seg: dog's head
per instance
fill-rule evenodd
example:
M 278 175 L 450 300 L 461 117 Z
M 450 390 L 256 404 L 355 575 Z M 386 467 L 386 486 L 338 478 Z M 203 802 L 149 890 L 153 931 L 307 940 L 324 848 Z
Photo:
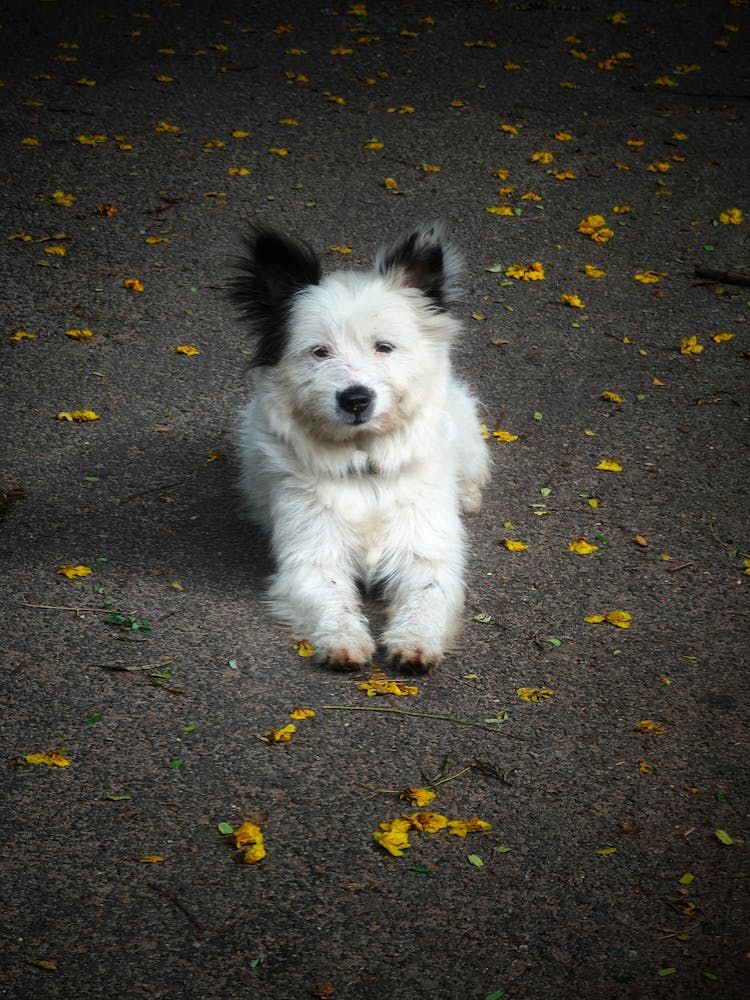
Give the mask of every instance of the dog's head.
M 447 311 L 456 296 L 460 259 L 439 225 L 420 226 L 377 254 L 372 271 L 363 272 L 342 271 L 323 277 L 317 255 L 305 244 L 268 229 L 254 230 L 246 240 L 246 253 L 232 287 L 233 296 L 259 339 L 252 365 L 258 369 L 259 383 L 290 421 L 323 438 L 342 441 L 359 433 L 388 433 L 413 416 L 430 394 L 443 392 L 448 374 L 449 346 L 460 325 Z

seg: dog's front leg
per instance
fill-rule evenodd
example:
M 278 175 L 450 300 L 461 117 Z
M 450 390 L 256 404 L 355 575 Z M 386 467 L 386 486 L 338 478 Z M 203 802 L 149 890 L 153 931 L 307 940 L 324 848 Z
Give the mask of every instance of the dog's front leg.
M 269 595 L 278 616 L 292 625 L 298 638 L 308 640 L 315 648 L 315 661 L 339 669 L 355 669 L 371 661 L 375 648 L 367 626 L 367 620 L 361 612 L 359 591 L 347 566 L 332 560 L 321 561 L 319 553 L 308 552 L 309 560 L 298 549 L 293 556 L 280 557 L 277 571 L 272 580 Z
M 389 602 L 388 626 L 382 637 L 390 662 L 403 672 L 421 674 L 426 673 L 441 660 L 444 652 L 459 631 L 463 604 L 463 567 L 460 545 L 443 560 L 414 555 L 405 562 L 398 575 L 392 579 L 386 588 L 386 596 Z

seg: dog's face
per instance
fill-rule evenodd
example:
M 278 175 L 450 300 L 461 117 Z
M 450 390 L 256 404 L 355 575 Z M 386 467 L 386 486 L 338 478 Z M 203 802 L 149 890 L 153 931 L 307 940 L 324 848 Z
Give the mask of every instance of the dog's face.
M 378 255 L 372 272 L 341 272 L 322 278 L 318 261 L 307 247 L 274 233 L 256 233 L 245 266 L 246 275 L 235 286 L 236 296 L 261 336 L 255 362 L 267 395 L 296 426 L 323 440 L 342 441 L 362 435 L 389 434 L 414 417 L 430 394 L 444 391 L 449 345 L 459 325 L 445 310 L 453 295 L 459 263 L 455 253 L 435 227 L 421 227 Z

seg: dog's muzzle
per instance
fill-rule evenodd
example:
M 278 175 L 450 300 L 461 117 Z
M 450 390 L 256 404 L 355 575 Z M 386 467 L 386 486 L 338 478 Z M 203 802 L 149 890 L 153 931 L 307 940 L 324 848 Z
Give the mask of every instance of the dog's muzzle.
M 347 423 L 358 424 L 366 422 L 370 417 L 374 408 L 375 394 L 371 389 L 359 384 L 355 384 L 337 393 L 337 405 Z

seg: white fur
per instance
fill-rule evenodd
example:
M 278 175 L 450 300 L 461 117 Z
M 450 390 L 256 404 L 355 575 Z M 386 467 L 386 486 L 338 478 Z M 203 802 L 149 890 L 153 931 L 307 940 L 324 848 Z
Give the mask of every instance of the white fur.
M 475 401 L 451 370 L 450 347 L 460 327 L 457 320 L 434 304 L 403 269 L 379 264 L 379 269 L 366 273 L 339 272 L 298 290 L 289 300 L 288 338 L 279 361 L 255 369 L 254 395 L 241 416 L 241 486 L 256 520 L 269 534 L 277 567 L 268 591 L 276 614 L 291 625 L 297 638 L 310 640 L 319 661 L 344 667 L 365 664 L 375 656 L 375 645 L 362 612 L 360 587 L 378 587 L 388 607 L 382 643 L 389 661 L 408 670 L 423 671 L 439 661 L 459 630 L 463 606 L 465 543 L 459 509 L 478 511 L 489 472 L 487 449 L 480 435 Z M 356 425 L 336 401 L 352 385 L 366 387 L 375 397 L 367 420 Z M 446 282 L 455 274 L 454 251 L 445 248 Z M 330 356 L 319 358 L 311 352 L 324 345 Z M 384 343 L 394 348 L 389 354 L 376 347 Z

